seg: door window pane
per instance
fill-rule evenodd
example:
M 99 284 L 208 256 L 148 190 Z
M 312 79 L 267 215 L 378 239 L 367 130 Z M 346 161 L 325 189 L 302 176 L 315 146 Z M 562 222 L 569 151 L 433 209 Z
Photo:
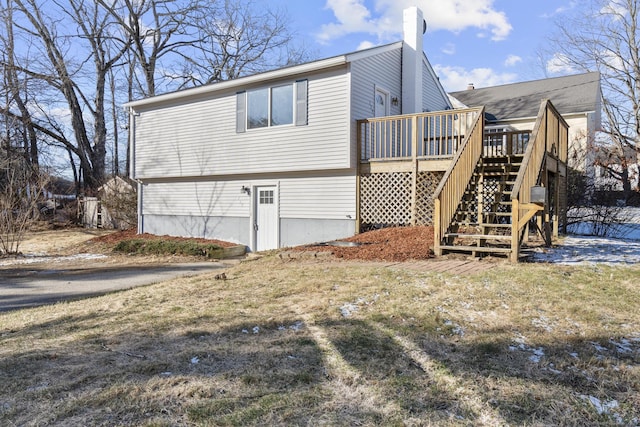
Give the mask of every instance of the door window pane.
M 274 202 L 274 191 L 272 190 L 260 190 L 259 195 L 259 203 L 262 204 L 273 204 Z

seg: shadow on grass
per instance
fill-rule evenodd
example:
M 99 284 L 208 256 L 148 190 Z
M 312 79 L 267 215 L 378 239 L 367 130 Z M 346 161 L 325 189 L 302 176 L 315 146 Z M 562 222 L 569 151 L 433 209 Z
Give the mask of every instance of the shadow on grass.
M 258 325 L 246 320 L 221 329 L 215 316 L 203 314 L 197 323 L 169 319 L 155 330 L 125 323 L 112 336 L 97 332 L 97 325 L 113 314 L 97 313 L 80 317 L 68 316 L 18 331 L 1 330 L 1 342 L 20 347 L 20 351 L 5 352 L 0 362 L 0 422 L 10 424 L 175 425 L 179 424 L 214 425 L 377 425 L 430 424 L 453 425 L 486 424 L 485 412 L 508 425 L 533 424 L 605 424 L 611 421 L 608 414 L 600 414 L 579 396 L 588 395 L 621 402 L 617 411 L 627 424 L 638 415 L 638 346 L 623 354 L 607 337 L 588 337 L 553 343 L 518 343 L 494 340 L 469 344 L 459 341 L 448 331 L 439 336 L 423 328 L 399 328 L 395 319 L 326 319 L 316 323 L 337 353 L 333 354 L 321 345 L 306 324 L 296 317 L 274 319 Z M 339 357 L 355 375 L 347 376 L 327 362 L 331 357 Z M 46 339 L 48 334 L 62 335 L 47 347 L 30 345 L 29 339 Z M 625 374 L 614 372 L 631 366 L 636 370 Z

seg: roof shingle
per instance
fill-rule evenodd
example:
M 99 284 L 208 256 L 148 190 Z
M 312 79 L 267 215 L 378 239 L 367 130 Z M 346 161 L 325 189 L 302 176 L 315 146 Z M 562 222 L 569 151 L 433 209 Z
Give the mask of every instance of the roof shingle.
M 469 107 L 485 106 L 486 116 L 489 121 L 500 121 L 510 119 L 537 117 L 538 110 L 542 99 L 550 99 L 553 104 L 562 115 L 576 113 L 599 111 L 600 95 L 600 74 L 595 72 L 523 82 L 498 86 L 453 92 L 449 94 Z

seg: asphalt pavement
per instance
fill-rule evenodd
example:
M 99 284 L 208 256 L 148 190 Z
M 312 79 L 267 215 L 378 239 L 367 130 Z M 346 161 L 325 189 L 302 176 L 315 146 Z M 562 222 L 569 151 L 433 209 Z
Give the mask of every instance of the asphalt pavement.
M 229 262 L 170 263 L 159 265 L 145 265 L 117 266 L 92 262 L 88 262 L 86 266 L 63 267 L 43 270 L 35 266 L 20 266 L 0 270 L 0 312 L 102 295 L 111 292 L 155 283 L 180 277 L 196 275 L 229 267 Z

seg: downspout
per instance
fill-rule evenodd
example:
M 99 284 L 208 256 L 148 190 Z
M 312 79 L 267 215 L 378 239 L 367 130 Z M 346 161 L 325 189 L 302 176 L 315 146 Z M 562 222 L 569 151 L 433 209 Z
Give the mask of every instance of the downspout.
M 135 147 L 136 123 L 135 118 L 140 115 L 135 111 L 133 107 L 129 107 L 129 146 L 130 166 L 129 175 L 137 184 L 137 233 L 141 235 L 144 231 L 142 210 L 143 192 L 143 183 L 137 178 L 135 173 L 136 169 L 136 157 L 135 155 L 136 151 Z

